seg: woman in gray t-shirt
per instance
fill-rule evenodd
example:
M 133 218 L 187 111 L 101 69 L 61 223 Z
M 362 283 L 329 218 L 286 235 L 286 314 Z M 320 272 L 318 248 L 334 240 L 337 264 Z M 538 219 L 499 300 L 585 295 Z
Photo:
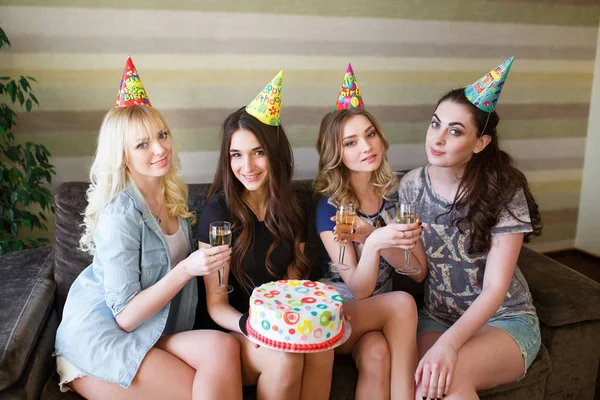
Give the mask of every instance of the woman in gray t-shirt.
M 471 104 L 462 88 L 451 91 L 439 101 L 427 131 L 426 148 L 429 166 L 411 171 L 401 180 L 398 200 L 416 202 L 423 230 L 421 235 L 428 264 L 420 266 L 428 271 L 424 307 L 419 314 L 418 343 L 420 360 L 416 373 L 417 397 L 463 399 L 477 398 L 476 392 L 521 378 L 535 358 L 540 346 L 539 325 L 527 283 L 516 264 L 523 241 L 541 233 L 541 221 L 537 206 L 529 190 L 525 176 L 511 165 L 510 156 L 499 149 L 496 129 L 499 119 L 495 111 L 489 113 Z

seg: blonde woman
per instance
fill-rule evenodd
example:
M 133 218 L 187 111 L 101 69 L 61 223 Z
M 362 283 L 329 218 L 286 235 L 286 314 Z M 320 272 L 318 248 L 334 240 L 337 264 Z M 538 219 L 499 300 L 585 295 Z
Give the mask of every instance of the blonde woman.
M 412 296 L 403 292 L 391 292 L 393 269 L 404 266 L 403 249 L 411 249 L 417 244 L 421 229 L 419 224 L 394 224 L 395 206 L 394 199 L 398 181 L 387 162 L 388 141 L 378 123 L 370 113 L 361 108 L 340 109 L 328 114 L 322 120 L 317 147 L 320 155 L 319 170 L 314 183 L 315 190 L 324 196 L 318 203 L 316 213 L 316 226 L 329 259 L 337 260 L 339 247 L 334 231 L 336 210 L 339 205 L 353 202 L 357 211 L 355 226 L 358 235 L 353 243 L 346 246 L 344 263 L 350 267 L 346 270 L 325 267 L 322 281 L 335 287 L 344 297 L 346 313 L 352 317 L 352 335 L 348 341 L 336 349 L 336 353 L 353 354 L 359 373 L 356 394 L 356 399 L 373 398 L 408 399 L 414 397 L 414 375 L 417 353 L 416 331 L 417 325 L 417 309 Z M 413 277 L 417 280 L 424 280 L 421 274 Z
M 70 288 L 56 339 L 57 368 L 62 391 L 71 389 L 87 398 L 134 399 L 177 399 L 242 398 L 240 351 L 238 342 L 227 334 L 214 331 L 192 331 L 197 301 L 196 277 L 212 273 L 227 263 L 230 257 L 230 249 L 226 246 L 194 250 L 194 241 L 190 240 L 190 223 L 194 219 L 187 207 L 187 189 L 178 175 L 178 159 L 172 148 L 171 133 L 163 116 L 154 108 L 147 106 L 116 107 L 106 114 L 100 130 L 97 150 L 90 174 L 91 184 L 87 194 L 89 203 L 84 218 L 85 232 L 80 241 L 81 249 L 94 255 L 93 263 L 80 274 Z

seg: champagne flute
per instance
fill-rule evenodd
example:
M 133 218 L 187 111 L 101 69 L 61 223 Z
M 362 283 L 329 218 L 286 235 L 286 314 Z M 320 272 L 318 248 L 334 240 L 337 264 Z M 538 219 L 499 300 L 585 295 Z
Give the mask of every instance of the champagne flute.
M 209 233 L 210 245 L 212 246 L 231 245 L 232 237 L 231 225 L 230 222 L 224 221 L 218 221 L 210 223 Z M 232 286 L 223 284 L 224 266 L 218 270 L 218 285 L 210 291 L 215 294 L 226 294 L 232 292 L 233 288 Z
M 413 202 L 397 202 L 396 205 L 396 215 L 395 222 L 403 224 L 410 224 L 419 222 L 419 216 L 417 210 L 417 204 Z M 397 273 L 405 275 L 417 275 L 420 271 L 419 267 L 414 267 L 410 265 L 411 255 L 411 250 L 405 250 L 405 264 L 402 268 L 394 269 Z
M 339 238 L 338 246 L 339 246 L 338 263 L 332 263 L 332 266 L 340 270 L 347 270 L 351 268 L 344 263 L 345 250 L 352 232 L 355 216 L 356 218 L 356 211 L 353 203 L 340 205 L 336 213 L 336 232 Z

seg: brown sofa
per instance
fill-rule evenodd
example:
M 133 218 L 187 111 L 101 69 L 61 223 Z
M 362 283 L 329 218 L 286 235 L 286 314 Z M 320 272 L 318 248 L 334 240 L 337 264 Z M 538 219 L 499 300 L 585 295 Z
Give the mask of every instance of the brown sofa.
M 0 399 L 55 399 L 80 398 L 73 393 L 63 394 L 58 389 L 52 354 L 54 347 L 54 337 L 70 285 L 77 276 L 91 261 L 90 257 L 76 249 L 81 230 L 82 215 L 85 205 L 86 183 L 65 183 L 58 188 L 55 197 L 55 241 L 52 247 L 13 253 L 0 258 L 0 316 L 2 323 L 0 331 Z M 523 247 L 519 260 L 519 265 L 529 284 L 541 323 L 543 344 L 537 358 L 524 379 L 480 393 L 482 399 L 592 399 L 594 391 L 600 353 L 600 284 L 534 251 Z M 336 357 L 331 399 L 353 399 L 357 374 L 351 357 Z M 311 190 L 309 181 L 295 181 L 294 185 L 309 216 L 309 232 L 306 250 L 314 266 L 320 265 L 320 243 L 314 227 L 314 210 L 316 199 Z M 198 213 L 202 210 L 208 184 L 191 184 L 189 206 Z M 405 277 L 395 276 L 394 290 L 407 290 L 419 300 L 423 287 Z M 200 284 L 200 296 L 196 324 L 199 329 L 212 327 L 204 302 L 204 286 Z M 253 398 L 252 388 L 245 390 L 245 398 Z

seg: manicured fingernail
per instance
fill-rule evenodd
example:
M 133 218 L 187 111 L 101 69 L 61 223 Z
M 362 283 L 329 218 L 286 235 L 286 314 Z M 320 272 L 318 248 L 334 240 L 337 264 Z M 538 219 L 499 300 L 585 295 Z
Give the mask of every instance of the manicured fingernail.
M 418 226 L 422 226 L 422 222 L 417 223 L 420 225 Z

